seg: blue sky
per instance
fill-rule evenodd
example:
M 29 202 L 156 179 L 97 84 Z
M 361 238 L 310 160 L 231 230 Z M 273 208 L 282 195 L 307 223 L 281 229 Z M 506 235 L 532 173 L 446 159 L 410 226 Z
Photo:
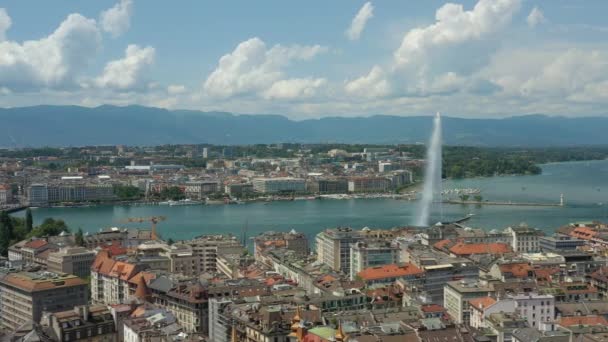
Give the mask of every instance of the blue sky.
M 563 1 L 485 0 L 448 3 L 444 1 L 313 1 L 297 2 L 275 1 L 163 1 L 159 0 L 63 1 L 5 0 L 0 5 L 0 105 L 72 104 L 88 106 L 137 104 L 162 107 L 229 111 L 239 113 L 277 113 L 297 119 L 333 115 L 354 116 L 375 114 L 430 115 L 438 111 L 454 116 L 471 117 L 498 117 L 535 113 L 575 116 L 605 115 L 608 102 L 608 19 L 608 1 Z

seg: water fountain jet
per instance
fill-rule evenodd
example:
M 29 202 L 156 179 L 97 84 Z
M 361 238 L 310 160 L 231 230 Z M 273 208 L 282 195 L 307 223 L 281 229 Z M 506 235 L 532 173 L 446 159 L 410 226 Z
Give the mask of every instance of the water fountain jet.
M 438 111 L 433 121 L 433 129 L 429 144 L 427 148 L 426 159 L 426 164 L 423 188 L 422 197 L 415 226 L 429 226 L 430 213 L 435 200 L 439 200 L 440 212 L 442 211 L 441 205 L 442 169 L 442 144 L 441 121 L 441 117 Z

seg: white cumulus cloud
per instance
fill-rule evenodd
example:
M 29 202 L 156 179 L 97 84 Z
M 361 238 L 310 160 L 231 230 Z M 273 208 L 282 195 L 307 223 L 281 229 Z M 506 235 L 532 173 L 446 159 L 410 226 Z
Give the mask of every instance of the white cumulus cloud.
M 6 32 L 10 27 L 12 23 L 11 19 L 7 12 L 4 8 L 0 8 L 0 41 L 4 41 L 6 38 Z
M 121 90 L 129 89 L 141 86 L 141 79 L 146 68 L 154 62 L 155 53 L 155 49 L 149 46 L 143 48 L 133 44 L 128 46 L 125 52 L 125 57 L 121 59 L 110 61 L 105 67 L 102 75 L 96 78 L 95 82 L 98 87 L 106 88 L 113 88 Z
M 540 24 L 541 24 L 547 21 L 543 13 L 538 7 L 534 7 L 529 14 L 526 19 L 527 23 L 530 27 L 535 27 Z
M 175 95 L 184 93 L 188 89 L 183 85 L 169 85 L 167 88 L 167 92 L 171 95 Z
M 391 91 L 391 88 L 385 73 L 381 67 L 376 65 L 372 68 L 368 74 L 346 83 L 345 88 L 346 92 L 352 95 L 367 97 L 383 97 L 389 95 Z
M 103 30 L 115 37 L 122 35 L 130 28 L 130 24 L 133 8 L 133 0 L 119 0 L 119 2 L 112 7 L 102 12 L 100 16 L 100 23 Z
M 217 67 L 208 77 L 204 83 L 203 90 L 206 95 L 219 98 L 226 98 L 239 95 L 248 95 L 261 94 L 269 89 L 277 82 L 285 79 L 285 68 L 292 62 L 296 60 L 308 60 L 328 49 L 319 45 L 303 46 L 299 45 L 283 46 L 278 44 L 269 49 L 263 41 L 256 37 L 240 43 L 232 52 L 221 57 Z
M 308 98 L 317 95 L 318 89 L 327 83 L 327 80 L 323 78 L 294 78 L 292 79 L 280 80 L 272 84 L 272 86 L 267 90 L 263 92 L 262 96 L 266 99 L 285 99 L 283 100 L 302 98 Z
M 371 2 L 366 2 L 360 9 L 353 19 L 350 26 L 346 32 L 346 36 L 351 40 L 358 40 L 365 27 L 367 23 L 373 16 L 373 12 L 374 8 Z
M 454 93 L 464 89 L 475 89 L 485 81 L 479 78 L 473 79 L 472 75 L 481 67 L 485 65 L 489 47 L 485 46 L 487 37 L 499 31 L 509 24 L 520 6 L 520 0 L 479 0 L 471 10 L 465 10 L 461 4 L 448 3 L 437 9 L 435 16 L 436 22 L 430 25 L 413 28 L 405 33 L 400 45 L 393 55 L 393 60 L 386 66 L 374 66 L 369 73 L 346 83 L 345 90 L 348 94 L 373 98 L 391 96 L 425 96 Z
M 513 15 L 520 7 L 520 0 L 480 0 L 472 10 L 465 11 L 461 4 L 448 3 L 439 8 L 436 12 L 436 23 L 426 27 L 413 29 L 406 34 L 400 46 L 394 54 L 395 61 L 398 65 L 402 65 L 423 60 L 429 50 L 435 47 L 461 43 L 470 40 L 480 39 L 485 35 L 497 31 L 510 22 Z
M 25 41 L 21 43 L 6 40 L 0 42 L 0 86 L 5 86 L 11 89 L 27 89 L 43 87 L 61 87 L 73 84 L 78 73 L 88 66 L 97 53 L 101 45 L 101 36 L 97 26 L 95 20 L 86 18 L 79 14 L 70 14 L 53 33 L 43 39 Z

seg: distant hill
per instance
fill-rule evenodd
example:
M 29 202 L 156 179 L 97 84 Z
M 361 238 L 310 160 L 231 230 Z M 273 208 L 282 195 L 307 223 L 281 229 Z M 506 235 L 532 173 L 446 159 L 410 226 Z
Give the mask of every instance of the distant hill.
M 117 144 L 136 145 L 155 145 L 175 143 L 246 144 L 288 142 L 317 143 L 413 143 L 426 142 L 430 133 L 432 116 L 405 117 L 381 115 L 349 118 L 335 117 L 296 121 L 277 115 L 237 115 L 220 112 L 206 112 L 183 110 L 169 110 L 138 106 L 119 107 L 106 105 L 94 108 L 71 106 L 41 106 L 0 109 L 0 147 L 111 145 Z M 528 115 L 501 119 L 468 119 L 448 117 L 443 118 L 444 143 L 451 145 L 497 146 L 553 146 L 608 145 L 608 118 L 600 117 L 570 118 L 539 115 Z

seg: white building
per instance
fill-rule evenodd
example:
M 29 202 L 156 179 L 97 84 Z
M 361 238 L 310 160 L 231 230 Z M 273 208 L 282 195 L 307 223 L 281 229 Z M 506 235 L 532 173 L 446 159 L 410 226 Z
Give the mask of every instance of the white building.
M 257 178 L 252 180 L 254 191 L 262 193 L 268 193 L 291 192 L 306 192 L 306 183 L 304 179 L 288 177 L 279 177 L 277 178 Z
M 0 184 L 0 205 L 8 204 L 8 203 L 12 202 L 12 191 L 10 185 Z
M 521 316 L 527 320 L 529 327 L 538 328 L 541 322 L 547 322 L 553 320 L 555 316 L 555 298 L 551 295 L 546 295 L 534 293 L 530 293 L 526 294 L 518 294 L 509 296 L 510 299 L 515 300 L 516 304 L 516 312 Z
M 469 300 L 470 312 L 470 326 L 477 329 L 487 328 L 486 319 L 493 313 L 515 313 L 516 301 L 511 299 L 501 300 L 497 301 L 491 297 L 482 297 Z
M 360 241 L 351 245 L 350 250 L 350 278 L 354 279 L 357 274 L 367 268 L 392 264 L 397 264 L 399 260 L 400 249 L 395 245 L 388 242 L 382 242 L 368 243 Z
M 514 252 L 525 253 L 535 253 L 540 251 L 539 237 L 543 235 L 543 233 L 537 229 L 531 228 L 524 224 L 517 227 L 509 227 L 505 229 L 505 233 L 512 236 L 512 240 L 511 244 Z

